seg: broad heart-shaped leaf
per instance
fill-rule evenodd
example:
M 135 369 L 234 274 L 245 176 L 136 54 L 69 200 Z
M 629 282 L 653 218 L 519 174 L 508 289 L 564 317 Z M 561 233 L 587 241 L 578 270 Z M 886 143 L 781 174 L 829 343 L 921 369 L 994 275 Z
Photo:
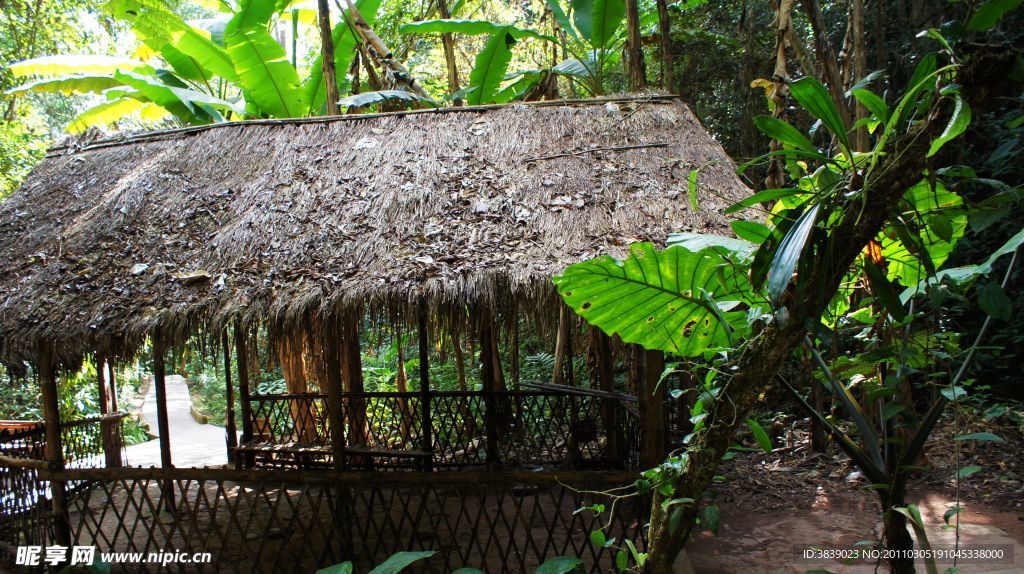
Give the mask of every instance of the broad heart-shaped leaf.
M 658 349 L 684 356 L 698 356 L 708 349 L 729 346 L 734 342 L 733 332 L 746 328 L 745 310 L 734 310 L 740 302 L 749 303 L 753 300 L 744 266 L 729 262 L 717 246 L 695 252 L 681 247 L 671 247 L 659 252 L 651 243 L 638 243 L 631 246 L 629 255 L 624 261 L 605 256 L 568 266 L 554 281 L 564 301 L 586 320 L 609 334 L 617 334 L 626 342 L 639 344 L 649 349 Z
M 335 50 L 335 70 L 340 94 L 346 93 L 349 81 L 346 73 L 355 54 L 356 40 L 346 20 L 347 16 L 346 9 L 342 17 L 332 30 Z M 305 100 L 309 102 L 308 115 L 319 115 L 323 113 L 326 102 L 326 88 L 323 82 L 322 53 L 316 58 L 311 66 L 309 74 L 302 86 Z M 382 0 L 358 0 L 354 3 L 356 8 L 370 27 L 374 25 Z
M 433 556 L 435 551 L 419 551 L 417 552 L 399 552 L 394 554 L 382 563 L 369 572 L 368 574 L 397 574 L 416 561 Z
M 36 80 L 8 89 L 4 94 L 14 94 L 30 92 L 77 94 L 94 93 L 99 94 L 108 89 L 124 84 L 111 75 L 99 75 L 72 74 Z
M 941 182 L 936 182 L 934 191 L 927 180 L 922 180 L 907 191 L 903 199 L 903 219 L 917 224 L 919 233 L 912 237 L 907 234 L 896 233 L 892 227 L 881 234 L 879 240 L 882 245 L 882 255 L 888 265 L 887 278 L 906 287 L 917 286 L 927 275 L 928 269 L 938 269 L 946 261 L 955 245 L 963 235 L 967 224 L 967 216 L 961 211 L 962 201 L 960 197 L 943 186 Z M 909 237 L 912 245 L 907 246 L 903 240 Z
M 517 42 L 507 28 L 499 28 L 490 38 L 482 51 L 477 55 L 473 69 L 470 75 L 470 85 L 477 86 L 476 90 L 467 94 L 466 100 L 469 105 L 476 105 L 492 102 L 505 75 L 512 56 L 511 48 Z
M 111 0 L 104 5 L 104 9 L 115 18 L 129 22 L 137 33 L 144 38 L 145 43 L 158 52 L 166 45 L 171 45 L 179 52 L 191 58 L 200 66 L 211 73 L 220 76 L 231 83 L 239 80 L 232 60 L 228 53 L 211 39 L 208 32 L 193 27 L 171 11 L 159 0 Z
M 287 58 L 285 50 L 268 32 L 267 25 L 274 12 L 275 0 L 243 0 L 238 11 L 225 28 L 225 41 L 239 77 L 239 81 L 245 92 L 247 105 L 254 105 L 262 115 L 278 118 L 301 117 L 307 112 L 309 105 L 304 92 L 301 88 L 298 74 Z
M 828 91 L 816 78 L 808 76 L 789 84 L 791 95 L 806 109 L 817 118 L 842 142 L 846 149 L 850 149 L 850 144 L 847 129 L 831 96 Z
M 130 70 L 147 66 L 144 62 L 128 58 L 105 56 L 83 55 L 62 55 L 36 58 L 16 62 L 10 65 L 9 69 L 15 77 L 38 76 L 63 76 L 67 75 L 108 76 L 119 70 Z
M 589 7 L 590 21 L 590 32 L 585 35 L 594 49 L 601 50 L 609 47 L 625 17 L 626 7 L 624 0 L 584 0 L 573 3 L 575 19 L 578 8 L 588 4 L 590 5 L 584 8 L 582 12 L 584 19 Z M 579 19 L 576 24 L 579 26 Z

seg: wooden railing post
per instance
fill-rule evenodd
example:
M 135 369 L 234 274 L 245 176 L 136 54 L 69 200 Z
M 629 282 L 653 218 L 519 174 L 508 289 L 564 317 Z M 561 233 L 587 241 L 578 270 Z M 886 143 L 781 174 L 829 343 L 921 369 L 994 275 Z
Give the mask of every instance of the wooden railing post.
M 344 416 L 342 388 L 342 368 L 340 352 L 340 343 L 338 335 L 339 327 L 337 318 L 328 321 L 324 328 L 322 340 L 326 372 L 326 382 L 327 406 L 334 468 L 338 470 L 344 470 L 347 465 L 345 450 L 344 427 Z
M 105 466 L 108 468 L 120 468 L 123 464 L 121 453 L 123 446 L 123 434 L 121 431 L 121 425 L 123 420 L 123 416 L 116 414 L 102 416 L 100 421 L 101 429 L 101 437 L 105 458 Z
M 431 406 L 431 395 L 429 377 L 429 344 L 426 300 L 421 300 L 418 312 L 418 336 L 419 358 L 421 413 L 421 427 L 422 451 L 431 453 L 431 457 L 424 460 L 424 470 L 431 471 L 433 467 L 433 450 Z
M 173 468 L 170 438 L 169 418 L 167 410 L 166 385 L 166 358 L 159 327 L 152 334 L 152 359 L 156 401 L 156 405 L 161 463 L 162 468 Z M 162 486 L 162 495 L 161 500 L 163 508 L 172 514 L 176 508 L 174 500 L 173 481 L 165 481 Z
M 500 456 L 498 438 L 498 409 L 492 345 L 493 339 L 491 331 L 492 325 L 489 312 L 485 311 L 481 318 L 480 337 L 480 364 L 481 380 L 484 394 L 486 438 L 486 463 L 488 467 L 492 467 L 500 463 Z
M 667 453 L 664 389 L 659 383 L 661 374 L 664 369 L 664 354 L 660 351 L 645 350 L 637 346 L 635 351 L 641 367 L 641 375 L 638 382 L 640 386 L 638 393 L 642 443 L 641 450 L 641 462 L 644 468 L 651 468 L 660 464 Z
M 100 414 L 104 415 L 108 414 L 109 403 L 107 393 L 107 387 L 105 379 L 105 356 L 101 351 L 95 354 L 98 392 L 98 396 L 100 409 Z
M 609 465 L 618 466 L 622 464 L 623 459 L 620 450 L 620 427 L 618 419 L 619 406 L 618 400 L 610 397 L 606 397 L 602 399 L 602 415 L 606 436 L 606 461 Z M 593 334 L 596 348 L 598 388 L 604 392 L 615 392 L 611 338 L 598 328 L 591 327 Z
M 242 421 L 242 432 L 241 441 L 244 445 L 253 439 L 253 420 L 251 408 L 251 396 L 249 382 L 249 374 L 246 335 L 240 319 L 236 318 L 234 322 L 234 333 L 237 367 L 238 373 L 240 401 Z M 241 462 L 243 467 L 250 467 L 252 462 L 251 457 L 245 457 Z
M 228 335 L 226 326 L 222 331 L 221 344 L 223 350 L 224 370 L 226 390 L 226 437 L 227 459 L 229 463 L 235 464 L 235 450 L 238 445 L 238 439 L 236 427 L 235 396 L 231 372 L 231 354 Z
M 45 457 L 52 470 L 63 470 L 64 466 L 58 393 L 52 344 L 47 341 L 39 341 L 36 367 L 38 372 L 42 394 L 45 429 Z M 65 481 L 50 479 L 51 505 L 54 518 L 54 543 L 66 547 L 71 545 L 71 535 L 66 496 Z

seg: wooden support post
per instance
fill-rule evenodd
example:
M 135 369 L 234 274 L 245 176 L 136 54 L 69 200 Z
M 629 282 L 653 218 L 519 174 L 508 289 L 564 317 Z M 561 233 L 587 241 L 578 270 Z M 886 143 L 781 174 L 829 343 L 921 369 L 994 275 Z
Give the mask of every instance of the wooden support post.
M 63 470 L 64 466 L 58 391 L 52 344 L 41 340 L 38 345 L 36 366 L 39 378 L 42 395 L 45 426 L 45 456 L 51 468 L 55 470 Z M 71 545 L 71 532 L 67 506 L 65 482 L 60 480 L 50 480 L 51 504 L 54 520 L 54 543 L 67 547 Z
M 173 468 L 170 440 L 170 433 L 166 394 L 166 354 L 159 329 L 156 329 L 152 337 L 152 357 L 154 382 L 155 388 L 157 417 L 161 463 L 161 468 Z M 161 505 L 166 512 L 174 513 L 176 508 L 174 500 L 173 481 L 163 481 L 162 490 Z
M 242 432 L 241 441 L 243 445 L 253 439 L 253 421 L 251 407 L 249 380 L 248 355 L 247 351 L 248 347 L 246 334 L 240 319 L 236 318 L 234 322 L 234 337 L 239 386 L 239 394 L 242 422 Z M 243 466 L 248 466 L 248 461 L 243 461 Z
M 431 453 L 431 457 L 424 461 L 424 470 L 432 471 L 433 437 L 431 410 L 431 397 L 429 377 L 429 345 L 427 311 L 427 305 L 425 300 L 421 300 L 418 311 L 418 334 L 421 416 L 421 432 L 422 450 Z
M 498 409 L 496 393 L 496 385 L 491 347 L 493 343 L 491 331 L 493 327 L 489 312 L 485 310 L 480 318 L 480 370 L 485 406 L 486 448 L 486 460 L 488 467 L 493 467 L 500 463 L 500 457 L 498 443 Z
M 623 459 L 620 447 L 621 443 L 618 416 L 619 410 L 618 400 L 611 398 L 603 398 L 602 415 L 606 436 L 606 462 L 613 466 L 620 466 Z M 598 387 L 601 391 L 615 392 L 611 338 L 598 328 L 591 327 L 596 354 Z
M 559 314 L 554 355 L 554 362 L 552 384 L 558 385 L 563 383 L 564 371 L 564 362 L 566 350 L 567 339 L 569 335 L 568 318 L 568 308 L 559 301 Z
M 221 344 L 223 352 L 225 382 L 226 388 L 226 436 L 227 458 L 228 462 L 234 464 L 235 462 L 235 450 L 238 445 L 238 441 L 236 421 L 235 400 L 234 388 L 231 373 L 231 354 L 228 335 L 226 326 L 222 331 Z
M 123 446 L 123 435 L 121 431 L 122 418 L 115 415 L 107 415 L 102 417 L 100 422 L 101 428 L 101 439 L 105 457 L 105 464 L 107 468 L 119 468 L 123 466 L 123 462 L 121 454 Z
M 519 324 L 518 305 L 514 303 L 512 307 L 511 319 L 511 335 L 509 344 L 510 348 L 510 376 L 512 380 L 514 389 L 518 390 L 520 383 L 520 337 Z
M 327 405 L 334 469 L 342 470 L 347 466 L 345 458 L 344 423 L 344 416 L 342 388 L 342 361 L 340 355 L 341 340 L 339 342 L 337 319 L 327 322 L 324 328 L 323 347 L 326 372 L 326 383 Z
M 107 387 L 105 377 L 105 357 L 100 351 L 95 354 L 98 394 L 98 398 L 100 409 L 100 414 L 105 415 L 109 413 L 109 403 L 107 395 Z
M 106 361 L 109 385 L 109 395 L 111 412 L 119 412 L 117 391 L 116 372 L 114 362 L 109 356 Z
M 359 335 L 359 321 L 361 314 L 353 311 L 342 315 L 341 340 L 341 364 L 342 383 L 344 391 L 351 393 L 364 393 L 364 387 L 362 375 L 361 350 Z M 369 443 L 369 431 L 366 410 L 366 399 L 359 397 L 351 397 L 348 403 L 348 425 L 347 444 L 360 446 Z
M 664 369 L 664 356 L 662 352 L 645 350 L 638 346 L 634 346 L 635 359 L 639 361 L 640 371 L 638 395 L 642 438 L 641 455 L 641 462 L 644 468 L 650 468 L 662 463 L 667 452 L 665 413 L 664 387 L 658 384 L 661 374 Z

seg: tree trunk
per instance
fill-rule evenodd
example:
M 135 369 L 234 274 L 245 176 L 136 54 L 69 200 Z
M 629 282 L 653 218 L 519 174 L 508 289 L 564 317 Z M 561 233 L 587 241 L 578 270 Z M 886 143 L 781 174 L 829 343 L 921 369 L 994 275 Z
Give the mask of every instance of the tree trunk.
M 674 76 L 674 58 L 672 46 L 671 31 L 671 23 L 667 7 L 667 0 L 656 0 L 659 19 L 661 58 L 662 86 L 667 92 L 672 94 L 677 93 Z
M 895 507 L 902 507 L 906 505 L 905 477 L 899 476 L 892 486 L 891 492 L 886 490 L 878 490 L 882 508 L 883 526 L 882 539 L 886 549 L 891 551 L 889 562 L 892 574 L 911 574 L 915 572 L 914 559 L 906 557 L 914 547 L 914 543 L 908 531 L 906 516 L 894 510 Z
M 326 105 L 327 115 L 339 115 L 338 101 L 340 100 L 336 75 L 334 49 L 330 19 L 329 5 L 327 0 L 317 0 L 318 10 L 318 23 L 322 48 L 321 56 L 323 80 L 326 90 Z
M 448 75 L 449 93 L 453 94 L 459 91 L 460 89 L 455 53 L 454 42 L 451 33 L 444 33 L 441 37 Z M 448 19 L 451 17 L 448 9 L 446 0 L 437 0 L 438 11 L 442 19 Z M 462 106 L 462 98 L 455 98 L 452 105 L 458 106 Z
M 626 0 L 626 15 L 628 35 L 626 44 L 627 54 L 627 64 L 630 90 L 636 92 L 646 89 L 646 82 L 641 41 L 640 37 L 639 22 L 638 0 Z

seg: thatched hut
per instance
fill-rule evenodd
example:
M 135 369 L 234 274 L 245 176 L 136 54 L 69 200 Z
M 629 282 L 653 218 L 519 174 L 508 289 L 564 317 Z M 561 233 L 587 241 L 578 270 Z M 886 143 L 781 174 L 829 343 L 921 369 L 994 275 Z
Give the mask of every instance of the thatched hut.
M 570 330 L 550 279 L 567 265 L 603 253 L 623 255 L 632 241 L 664 239 L 672 231 L 729 233 L 724 208 L 747 194 L 727 156 L 683 103 L 673 97 L 653 97 L 493 106 L 280 121 L 251 121 L 153 132 L 53 149 L 0 211 L 0 360 L 14 367 L 31 364 L 44 390 L 49 468 L 57 519 L 56 540 L 69 542 L 69 503 L 58 487 L 70 477 L 62 466 L 56 371 L 94 352 L 110 361 L 135 355 L 150 340 L 159 400 L 166 352 L 198 334 L 234 352 L 243 413 L 240 465 L 286 460 L 301 467 L 317 461 L 341 474 L 365 462 L 413 460 L 416 468 L 435 469 L 475 461 L 491 466 L 516 448 L 498 442 L 521 417 L 522 389 L 510 388 L 498 357 L 498 331 L 518 332 L 521 316 L 561 339 Z M 389 398 L 362 392 L 358 331 L 369 321 L 402 323 L 417 332 L 420 345 L 420 389 Z M 607 461 L 621 458 L 622 447 L 612 447 L 623 421 L 613 423 L 620 395 L 602 366 L 591 391 L 546 390 L 543 420 L 561 412 L 570 431 L 550 444 L 592 440 Z M 257 326 L 281 349 L 293 344 L 315 365 L 325 394 L 305 393 L 286 398 L 259 397 L 248 386 Z M 479 342 L 483 391 L 444 394 L 430 389 L 430 332 L 471 332 Z M 161 479 L 164 499 L 188 499 L 176 471 L 155 469 L 144 477 L 134 469 L 99 469 L 93 481 Z M 394 440 L 376 437 L 366 405 L 376 399 L 385 411 L 413 413 Z M 580 401 L 589 401 L 602 420 L 600 438 L 576 419 Z M 262 481 L 262 471 L 238 470 L 236 475 L 195 474 L 194 480 Z M 634 422 L 650 434 L 664 435 L 664 414 L 649 415 Z M 600 365 L 608 366 L 611 343 L 599 333 L 594 344 Z M 688 200 L 689 173 L 699 168 L 698 210 Z M 452 438 L 451 425 L 471 426 L 477 436 Z M 466 423 L 466 413 L 479 407 L 485 420 Z M 656 457 L 666 442 L 646 438 Z M 160 439 L 173 431 L 161 416 Z M 570 412 L 551 401 L 572 401 Z M 100 527 L 84 534 L 103 539 Z M 517 354 L 516 338 L 505 346 Z M 164 464 L 174 461 L 167 445 Z

